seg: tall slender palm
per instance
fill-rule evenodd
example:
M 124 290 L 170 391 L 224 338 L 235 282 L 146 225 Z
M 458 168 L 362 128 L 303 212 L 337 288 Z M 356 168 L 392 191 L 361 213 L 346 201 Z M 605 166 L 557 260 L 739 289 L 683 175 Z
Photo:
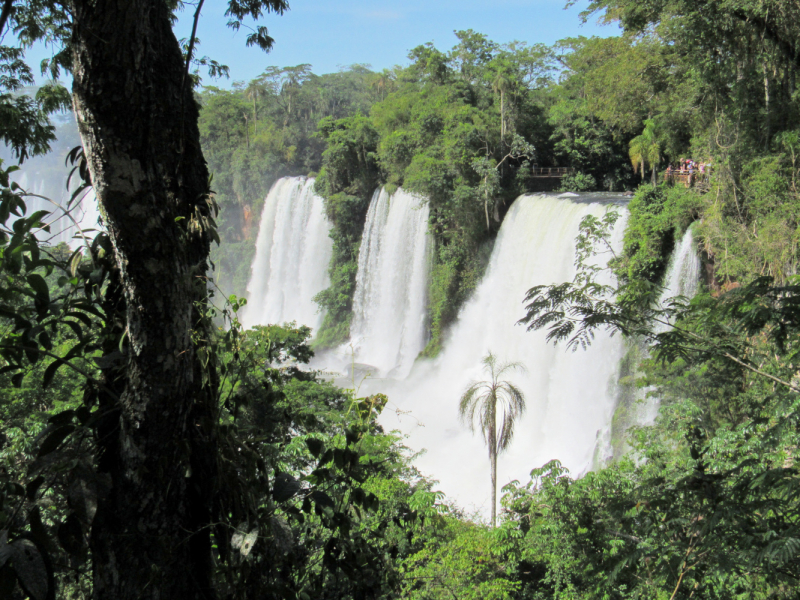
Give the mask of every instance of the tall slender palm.
M 252 101 L 253 105 L 254 136 L 257 135 L 258 118 L 257 117 L 257 101 L 263 93 L 262 86 L 258 80 L 252 80 L 245 89 L 244 94 L 246 98 Z
M 487 381 L 474 382 L 462 395 L 459 404 L 459 413 L 462 421 L 469 425 L 470 429 L 474 432 L 477 425 L 488 447 L 491 467 L 492 506 L 491 511 L 491 521 L 493 528 L 496 522 L 497 456 L 509 447 L 513 437 L 516 421 L 525 412 L 525 398 L 523 392 L 502 377 L 514 369 L 525 370 L 523 364 L 515 362 L 499 363 L 491 351 L 482 360 L 485 370 L 490 377 Z
M 499 68 L 492 79 L 492 90 L 496 93 L 500 94 L 501 135 L 500 137 L 501 155 L 502 153 L 506 135 L 506 131 L 505 96 L 507 91 L 511 88 L 512 84 L 511 78 L 505 69 Z
M 654 119 L 648 119 L 644 121 L 645 127 L 642 133 L 631 140 L 629 146 L 629 156 L 636 171 L 640 165 L 642 178 L 644 181 L 646 164 L 650 164 L 652 168 L 652 176 L 651 180 L 654 187 L 657 183 L 656 171 L 658 165 L 661 160 L 661 153 L 660 130 Z
M 384 100 L 387 94 L 395 89 L 395 73 L 388 69 L 384 69 L 379 73 L 375 73 L 370 84 L 370 87 L 376 90 L 380 95 L 380 99 Z

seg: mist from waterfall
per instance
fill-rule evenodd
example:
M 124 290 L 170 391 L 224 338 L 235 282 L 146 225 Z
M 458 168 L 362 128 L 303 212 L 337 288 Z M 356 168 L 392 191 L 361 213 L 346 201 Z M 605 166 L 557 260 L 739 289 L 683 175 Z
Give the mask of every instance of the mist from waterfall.
M 313 192 L 314 179 L 301 177 L 279 179 L 271 189 L 264 203 L 256 245 L 256 252 L 247 289 L 248 302 L 242 321 L 245 327 L 295 321 L 299 325 L 307 325 L 316 331 L 323 317 L 312 298 L 329 285 L 328 269 L 332 253 L 332 241 L 329 235 L 330 223 L 325 214 L 323 200 Z
M 557 458 L 577 476 L 590 468 L 599 441 L 611 421 L 616 402 L 619 365 L 625 348 L 620 337 L 599 333 L 588 350 L 567 351 L 564 345 L 554 346 L 545 340 L 546 331 L 528 332 L 516 323 L 524 314 L 523 297 L 533 285 L 567 282 L 574 277 L 575 242 L 581 219 L 587 215 L 603 216 L 610 207 L 609 203 L 544 196 L 518 197 L 508 212 L 496 240 L 486 274 L 451 329 L 440 355 L 433 361 L 419 361 L 405 381 L 367 380 L 361 392 L 386 391 L 390 401 L 380 420 L 387 430 L 397 429 L 408 436 L 406 443 L 414 450 L 426 449 L 426 453 L 415 460 L 416 468 L 440 481 L 439 487 L 462 506 L 488 513 L 490 500 L 489 458 L 480 434 L 473 434 L 458 419 L 458 399 L 471 382 L 485 380 L 481 360 L 490 350 L 502 361 L 519 361 L 527 367 L 526 373 L 512 373 L 509 378 L 526 394 L 527 411 L 517 425 L 515 438 L 508 452 L 498 461 L 498 488 L 514 479 L 525 481 L 531 469 Z M 614 230 L 613 246 L 620 247 L 627 212 L 617 207 L 623 213 Z
M 351 329 L 351 344 L 356 362 L 366 363 L 377 370 L 376 375 L 401 379 L 407 376 L 426 341 L 425 316 L 429 266 L 430 238 L 427 232 L 429 211 L 427 203 L 420 198 L 398 188 L 391 196 L 384 187 L 375 192 L 369 207 L 359 252 L 357 277 Z
M 36 235 L 39 240 L 50 245 L 56 245 L 63 242 L 74 248 L 84 244 L 95 235 L 100 228 L 99 223 L 100 214 L 93 188 L 86 190 L 72 200 L 72 196 L 78 186 L 79 178 L 76 173 L 69 182 L 70 166 L 64 165 L 67 155 L 71 149 L 81 144 L 74 118 L 71 113 L 66 117 L 54 117 L 56 140 L 51 143 L 51 151 L 47 154 L 30 157 L 21 164 L 19 170 L 11 174 L 10 179 L 18 184 L 24 191 L 23 199 L 26 204 L 26 216 L 42 210 L 50 212 L 43 220 L 50 228 L 50 232 L 41 231 Z M 17 160 L 7 146 L 0 145 L 0 157 L 5 165 L 17 164 Z

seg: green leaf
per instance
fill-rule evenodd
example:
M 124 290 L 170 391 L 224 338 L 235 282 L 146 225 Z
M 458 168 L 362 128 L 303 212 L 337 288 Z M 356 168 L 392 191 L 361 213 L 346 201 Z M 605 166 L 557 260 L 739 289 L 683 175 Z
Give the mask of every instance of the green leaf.
M 43 374 L 42 387 L 47 388 L 51 384 L 57 370 L 65 361 L 58 359 L 50 363 Z
M 75 430 L 75 426 L 73 424 L 69 424 L 57 428 L 49 434 L 41 444 L 37 457 L 42 457 L 56 450 L 65 439 Z
M 52 349 L 52 343 L 49 334 L 45 331 L 41 331 L 38 337 L 39 342 L 44 349 L 48 351 Z
M 25 494 L 28 499 L 32 501 L 34 500 L 39 487 L 44 481 L 44 477 L 40 475 L 26 485 Z
M 308 448 L 312 455 L 317 458 L 321 455 L 324 449 L 324 443 L 320 440 L 313 438 L 307 438 L 305 441 Z
M 37 302 L 45 305 L 49 304 L 50 300 L 49 289 L 46 282 L 42 276 L 35 273 L 27 275 L 26 280 L 36 294 Z
M 57 537 L 61 546 L 71 555 L 76 556 L 82 556 L 85 544 L 84 537 L 80 521 L 75 514 L 70 514 L 67 518 L 65 522 L 60 525 L 57 530 Z
M 13 550 L 12 565 L 22 588 L 32 600 L 46 600 L 49 596 L 52 575 L 40 549 L 31 539 L 19 538 L 10 544 Z
M 276 502 L 283 502 L 288 500 L 294 496 L 299 491 L 301 486 L 297 480 L 289 474 L 280 473 L 276 476 L 273 488 L 273 497 Z
M 65 425 L 71 422 L 75 414 L 75 410 L 69 409 L 53 415 L 48 418 L 48 423 L 49 423 L 55 426 L 60 426 Z
M 311 495 L 311 498 L 315 504 L 319 507 L 324 508 L 332 508 L 336 505 L 328 494 L 319 490 L 315 490 Z
M 69 271 L 72 277 L 75 277 L 76 274 L 83 258 L 81 251 L 76 251 L 72 257 L 69 264 Z

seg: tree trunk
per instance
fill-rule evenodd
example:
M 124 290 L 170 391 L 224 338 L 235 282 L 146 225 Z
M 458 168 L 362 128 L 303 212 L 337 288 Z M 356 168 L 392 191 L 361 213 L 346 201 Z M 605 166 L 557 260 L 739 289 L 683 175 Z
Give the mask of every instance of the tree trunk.
M 489 447 L 491 467 L 491 525 L 493 529 L 496 525 L 496 508 L 497 504 L 496 497 L 497 461 L 496 425 L 496 399 L 492 399 L 490 410 L 489 437 L 488 443 Z
M 95 599 L 213 598 L 209 525 L 215 479 L 215 376 L 203 370 L 191 335 L 206 296 L 205 277 L 212 221 L 208 201 L 208 172 L 199 146 L 198 113 L 177 40 L 172 31 L 167 3 L 157 0 L 74 0 L 72 45 L 74 106 L 94 188 L 112 240 L 126 308 L 126 345 L 124 376 L 111 427 L 97 439 L 100 470 L 109 474 L 113 484 L 110 494 L 100 500 L 90 537 Z
M 254 95 L 253 100 L 254 123 L 254 137 L 257 136 L 257 110 L 256 103 L 257 95 Z
M 771 113 L 770 82 L 768 70 L 768 66 L 765 59 L 762 64 L 764 92 L 765 114 L 765 150 L 767 150 L 768 152 L 771 139 Z
M 485 196 L 484 205 L 487 231 L 491 231 L 488 208 L 489 199 L 488 186 L 488 173 L 484 178 Z
M 504 153 L 504 147 L 506 132 L 505 112 L 504 95 L 504 90 L 500 89 L 501 99 L 501 155 L 505 154 Z

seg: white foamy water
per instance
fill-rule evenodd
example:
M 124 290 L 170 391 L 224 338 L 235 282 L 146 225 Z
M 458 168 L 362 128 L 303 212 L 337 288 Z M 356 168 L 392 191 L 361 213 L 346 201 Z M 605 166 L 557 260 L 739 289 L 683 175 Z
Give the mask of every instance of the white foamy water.
M 357 280 L 353 306 L 353 319 L 351 327 L 351 340 L 356 362 L 366 363 L 375 368 L 377 375 L 401 379 L 407 376 L 416 358 L 426 343 L 425 314 L 430 241 L 427 232 L 429 209 L 423 200 L 400 189 L 390 196 L 383 188 L 376 192 L 369 207 L 359 252 Z
M 696 294 L 699 286 L 701 265 L 691 227 L 685 232 L 680 242 L 673 251 L 664 280 L 664 289 L 659 302 L 663 305 L 670 298 L 681 296 L 690 299 Z
M 681 296 L 688 300 L 694 297 L 698 290 L 700 281 L 701 262 L 697 252 L 697 247 L 690 227 L 685 232 L 679 244 L 673 249 L 664 278 L 664 288 L 659 299 L 659 305 L 664 308 L 668 307 L 670 299 Z M 652 424 L 657 417 L 660 406 L 660 398 L 653 394 L 655 388 L 647 387 L 641 391 L 640 397 L 641 402 L 634 422 L 644 425 Z M 657 322 L 653 328 L 656 333 L 664 333 L 671 327 L 664 322 Z
M 548 196 L 522 196 L 512 206 L 499 232 L 486 274 L 470 300 L 465 304 L 437 360 L 418 362 L 406 381 L 367 380 L 361 392 L 388 391 L 390 402 L 380 419 L 386 429 L 398 429 L 409 436 L 408 443 L 414 450 L 428 450 L 414 464 L 425 473 L 440 481 L 440 489 L 463 506 L 489 514 L 490 482 L 488 452 L 479 434 L 473 434 L 458 419 L 458 397 L 472 382 L 486 379 L 480 360 L 491 350 L 501 361 L 519 361 L 527 367 L 527 373 L 512 372 L 509 377 L 526 395 L 527 411 L 517 425 L 515 438 L 508 452 L 498 460 L 498 489 L 513 479 L 527 481 L 530 470 L 552 459 L 560 459 L 576 476 L 590 468 L 597 447 L 610 424 L 616 402 L 619 363 L 625 349 L 621 338 L 599 333 L 587 351 L 568 352 L 563 344 L 555 347 L 545 341 L 545 332 L 528 332 L 516 323 L 524 314 L 523 297 L 531 286 L 569 281 L 574 277 L 574 247 L 580 221 L 586 215 L 602 216 L 609 209 L 607 204 L 582 202 Z M 620 247 L 625 218 L 620 219 L 615 227 L 614 244 Z
M 307 325 L 317 330 L 323 317 L 312 297 L 329 286 L 328 268 L 332 252 L 332 241 L 329 236 L 330 224 L 325 214 L 323 200 L 313 192 L 314 180 L 300 177 L 278 179 L 268 194 L 262 212 L 251 276 L 247 290 L 248 303 L 243 316 L 243 324 L 247 327 L 296 321 L 300 325 Z

